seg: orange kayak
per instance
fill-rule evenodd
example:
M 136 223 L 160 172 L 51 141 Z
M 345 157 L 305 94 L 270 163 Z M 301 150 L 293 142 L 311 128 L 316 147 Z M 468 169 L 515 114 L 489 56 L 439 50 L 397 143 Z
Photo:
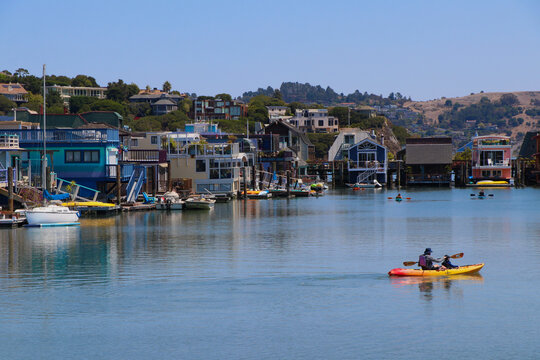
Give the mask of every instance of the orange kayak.
M 461 266 L 457 268 L 442 270 L 441 271 L 435 270 L 410 269 L 402 268 L 398 268 L 390 270 L 388 273 L 389 276 L 447 276 L 465 274 L 469 274 L 478 272 L 484 266 L 484 262 L 479 264 Z

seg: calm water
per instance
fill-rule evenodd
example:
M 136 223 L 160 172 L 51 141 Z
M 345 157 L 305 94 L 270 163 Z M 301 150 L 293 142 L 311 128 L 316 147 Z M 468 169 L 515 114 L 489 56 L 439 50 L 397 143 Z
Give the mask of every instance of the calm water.
M 488 190 L 496 196 L 483 200 L 470 199 L 471 189 L 402 192 L 412 200 L 397 203 L 386 198 L 397 193 L 382 190 L 334 191 L 321 198 L 254 200 L 217 204 L 212 212 L 153 212 L 126 214 L 104 219 L 83 219 L 80 227 L 0 230 L 0 358 L 183 359 L 408 359 L 421 357 L 424 351 L 439 359 L 478 358 L 539 358 L 540 342 L 540 189 L 508 189 Z M 435 257 L 464 251 L 464 258 L 452 261 L 456 264 L 487 263 L 480 276 L 422 281 L 415 279 L 389 279 L 386 272 L 408 260 L 415 260 L 425 247 L 433 248 Z

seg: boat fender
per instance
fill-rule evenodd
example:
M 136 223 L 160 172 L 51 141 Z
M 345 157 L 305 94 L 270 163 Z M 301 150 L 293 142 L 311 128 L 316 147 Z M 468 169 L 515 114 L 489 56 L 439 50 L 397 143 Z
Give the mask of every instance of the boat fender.
M 78 210 L 76 214 L 79 219 L 81 216 L 81 212 L 79 211 Z

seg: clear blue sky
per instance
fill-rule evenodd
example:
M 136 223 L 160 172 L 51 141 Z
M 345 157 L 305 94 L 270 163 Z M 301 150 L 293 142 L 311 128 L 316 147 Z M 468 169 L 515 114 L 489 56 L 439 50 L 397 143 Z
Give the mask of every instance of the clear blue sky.
M 141 86 L 160 87 L 167 79 L 175 89 L 209 96 L 224 91 L 236 96 L 246 91 L 268 86 L 277 87 L 284 81 L 308 82 L 313 85 L 329 86 L 338 92 L 348 93 L 357 89 L 384 95 L 398 91 L 417 100 L 466 95 L 471 92 L 540 90 L 540 1 L 471 1 L 356 1 L 282 0 L 266 1 L 190 1 L 134 0 L 128 1 L 102 0 L 82 1 L 2 0 L 0 4 L 0 32 L 4 35 L 0 61 L 0 70 L 22 67 L 37 75 L 41 73 L 42 64 L 47 63 L 48 73 L 72 76 L 83 74 L 94 76 L 102 86 L 119 78 Z

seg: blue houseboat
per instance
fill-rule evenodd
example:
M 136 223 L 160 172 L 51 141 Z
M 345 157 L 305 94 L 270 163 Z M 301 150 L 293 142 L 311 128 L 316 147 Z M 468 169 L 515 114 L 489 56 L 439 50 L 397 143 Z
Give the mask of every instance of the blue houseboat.
M 349 182 L 362 184 L 363 183 L 371 184 L 375 180 L 381 184 L 386 184 L 387 180 L 387 148 L 378 143 L 373 138 L 365 138 L 349 148 L 348 153 L 348 160 Z
M 118 154 L 120 143 L 118 130 L 110 128 L 100 129 L 48 129 L 46 133 L 48 164 L 52 172 L 56 173 L 57 177 L 94 189 L 100 188 L 102 184 L 115 179 L 116 175 L 115 168 L 118 163 Z M 25 150 L 21 155 L 20 162 L 23 167 L 31 167 L 32 176 L 40 176 L 41 155 L 43 151 L 43 131 L 38 129 L 28 129 L 24 130 L 2 130 L 2 134 L 9 135 L 17 135 L 19 139 L 19 146 Z

